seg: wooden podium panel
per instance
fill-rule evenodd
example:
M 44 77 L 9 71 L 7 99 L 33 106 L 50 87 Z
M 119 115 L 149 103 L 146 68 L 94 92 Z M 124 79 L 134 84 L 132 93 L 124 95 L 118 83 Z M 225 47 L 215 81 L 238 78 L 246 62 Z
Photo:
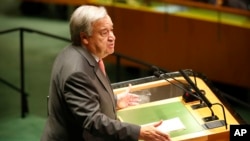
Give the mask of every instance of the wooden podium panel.
M 211 116 L 211 112 L 209 108 L 205 107 L 197 109 L 194 109 L 190 106 L 201 103 L 199 100 L 188 103 L 184 102 L 181 96 L 158 100 L 134 106 L 124 109 L 118 111 L 118 116 L 122 121 L 127 122 L 143 125 L 149 123 L 155 122 L 161 120 L 165 120 L 177 117 L 179 118 L 186 128 L 184 130 L 169 132 L 173 140 L 204 141 L 210 140 L 213 141 L 228 141 L 229 137 L 230 125 L 241 124 L 237 119 L 225 105 L 202 79 L 198 77 L 196 79 L 197 87 L 200 89 L 205 91 L 205 95 L 212 104 L 219 103 L 223 105 L 225 110 L 226 120 L 225 120 L 223 115 L 222 108 L 217 105 L 213 105 L 211 108 L 216 116 L 220 119 L 217 120 L 227 121 L 227 128 L 223 125 L 219 127 L 209 129 L 204 127 L 205 123 L 203 119 L 205 117 Z M 140 84 L 133 85 L 131 92 L 136 91 L 171 85 L 172 84 L 165 80 L 155 80 L 157 81 L 148 82 Z M 115 95 L 125 90 L 127 88 L 125 87 L 114 89 Z M 184 83 L 185 83 L 184 77 L 179 76 L 174 78 Z M 170 82 L 174 82 L 174 79 L 169 79 Z M 194 81 L 194 77 L 190 77 L 193 81 Z

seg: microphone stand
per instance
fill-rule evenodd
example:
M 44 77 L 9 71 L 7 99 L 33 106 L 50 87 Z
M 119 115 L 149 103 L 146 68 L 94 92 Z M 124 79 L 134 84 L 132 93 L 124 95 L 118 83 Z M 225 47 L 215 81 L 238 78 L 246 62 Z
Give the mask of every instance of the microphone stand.
M 191 105 L 192 109 L 197 109 L 205 107 L 207 107 L 207 105 L 201 100 L 200 99 L 200 104 L 192 105 L 192 107 Z M 188 71 L 192 72 L 194 77 L 194 82 L 195 80 L 194 84 L 195 82 L 195 86 L 197 86 L 196 76 L 194 72 L 190 69 L 188 69 Z M 205 91 L 204 90 L 200 90 L 201 92 L 201 93 L 205 95 Z M 196 92 L 196 94 L 197 94 L 197 93 Z
M 200 97 L 205 103 L 207 105 L 211 112 L 212 116 L 206 117 L 202 119 L 206 122 L 208 123 L 205 123 L 204 126 L 209 129 L 219 127 L 225 125 L 225 126 L 227 130 L 227 125 L 225 113 L 223 105 L 219 104 L 220 103 L 211 104 L 209 100 L 205 97 L 198 88 L 189 77 L 183 70 L 178 71 L 181 73 L 184 78 L 190 85 Z M 213 106 L 211 105 L 214 105 L 217 104 L 221 106 L 223 111 L 224 119 L 224 121 L 218 120 L 219 119 L 218 118 L 214 113 L 211 107 Z M 215 121 L 212 120 L 216 120 L 218 121 Z M 214 122 L 208 122 L 212 121 Z

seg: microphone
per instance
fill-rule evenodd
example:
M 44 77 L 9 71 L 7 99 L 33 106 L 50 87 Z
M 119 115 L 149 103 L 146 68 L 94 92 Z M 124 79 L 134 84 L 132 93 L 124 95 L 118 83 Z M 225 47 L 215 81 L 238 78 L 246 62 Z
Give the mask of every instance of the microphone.
M 204 121 L 209 123 L 205 123 L 204 126 L 209 129 L 218 127 L 226 125 L 225 126 L 227 130 L 227 125 L 225 113 L 223 105 L 219 103 L 216 103 L 212 104 L 207 98 L 198 88 L 189 77 L 183 70 L 179 70 L 179 71 L 184 78 L 195 91 L 208 107 L 210 109 L 212 116 L 207 117 L 203 118 Z M 211 107 L 213 107 L 211 106 L 216 104 L 219 105 L 222 107 L 224 117 L 224 121 L 218 120 L 219 119 L 218 118 L 215 114 L 214 116 L 214 112 Z M 212 120 L 216 120 L 218 121 L 215 121 Z M 208 122 L 211 121 L 212 121 L 214 122 Z
M 153 72 L 154 76 L 157 76 L 155 77 L 163 79 L 165 80 L 171 84 L 183 90 L 184 91 L 183 98 L 185 102 L 190 102 L 194 101 L 198 99 L 199 100 L 203 100 L 198 96 L 197 95 L 192 89 L 191 90 L 189 86 L 185 86 L 188 84 L 185 84 L 171 76 L 172 75 L 167 75 L 165 70 L 165 72 L 161 71 L 158 67 L 154 66 L 152 66 L 153 71 L 154 69 L 154 74 Z M 187 87 L 185 88 L 189 88 L 187 89 L 183 88 L 183 87 L 172 82 L 167 79 L 168 78 L 170 78 L 174 80 L 180 84 L 182 84 L 182 85 Z

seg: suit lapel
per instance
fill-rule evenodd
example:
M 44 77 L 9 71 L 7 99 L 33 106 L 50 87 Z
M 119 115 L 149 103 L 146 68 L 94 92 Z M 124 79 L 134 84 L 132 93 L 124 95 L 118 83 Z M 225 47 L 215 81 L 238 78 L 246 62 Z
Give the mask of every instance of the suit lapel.
M 110 85 L 110 83 L 107 77 L 103 75 L 103 74 L 100 69 L 96 69 L 96 74 L 98 78 L 101 82 L 105 88 L 109 93 L 113 95 L 113 93 L 112 89 Z M 97 66 L 96 68 L 98 68 Z
M 116 104 L 115 103 L 114 94 L 112 89 L 108 78 L 103 73 L 100 69 L 95 69 L 96 71 L 95 70 L 97 77 L 108 92 L 114 106 L 114 109 L 113 110 L 115 111 Z M 97 66 L 96 68 L 98 68 Z

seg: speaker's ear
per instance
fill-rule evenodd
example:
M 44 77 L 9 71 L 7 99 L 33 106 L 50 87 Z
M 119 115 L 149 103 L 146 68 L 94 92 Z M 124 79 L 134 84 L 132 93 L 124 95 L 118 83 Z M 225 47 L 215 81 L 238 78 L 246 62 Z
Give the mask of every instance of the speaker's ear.
M 80 38 L 82 43 L 83 41 L 83 44 L 88 44 L 88 35 L 86 33 L 82 32 L 80 32 Z

